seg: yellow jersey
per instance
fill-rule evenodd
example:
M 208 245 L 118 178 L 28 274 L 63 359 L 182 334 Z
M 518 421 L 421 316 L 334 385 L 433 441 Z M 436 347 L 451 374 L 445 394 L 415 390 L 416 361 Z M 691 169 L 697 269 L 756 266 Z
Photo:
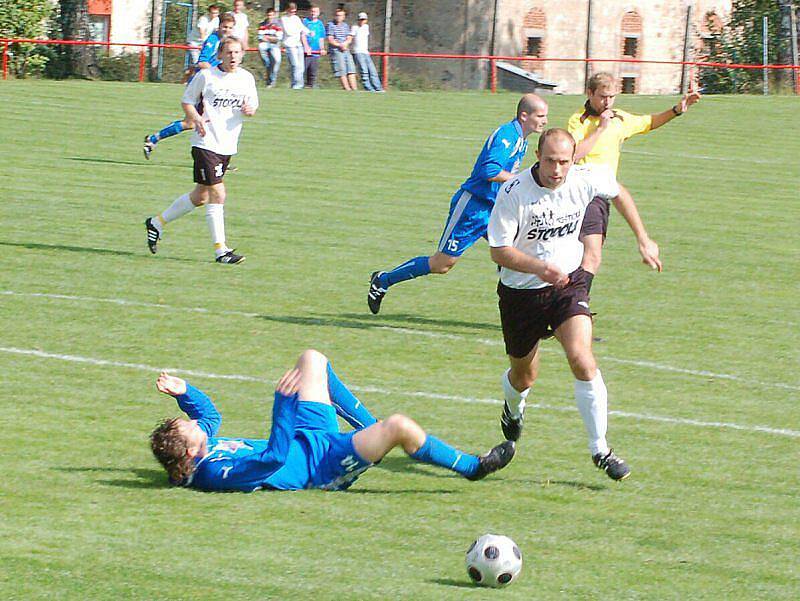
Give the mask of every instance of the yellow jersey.
M 600 136 L 589 153 L 576 163 L 581 164 L 603 164 L 612 169 L 615 176 L 618 168 L 621 146 L 624 141 L 635 135 L 650 132 L 652 119 L 650 115 L 637 115 L 614 109 L 614 116 L 606 129 Z M 587 109 L 571 115 L 567 128 L 577 143 L 584 139 L 597 129 L 600 120 L 599 116 L 592 116 Z

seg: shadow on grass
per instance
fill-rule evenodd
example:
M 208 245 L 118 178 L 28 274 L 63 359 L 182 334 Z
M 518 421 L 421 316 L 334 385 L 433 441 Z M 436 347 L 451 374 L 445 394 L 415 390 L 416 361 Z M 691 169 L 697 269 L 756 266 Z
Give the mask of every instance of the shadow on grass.
M 404 316 L 392 316 L 384 318 L 372 317 L 355 314 L 322 314 L 316 317 L 308 316 L 287 316 L 257 315 L 259 319 L 281 323 L 304 326 L 327 326 L 362 330 L 403 327 L 409 329 L 427 333 L 432 331 L 426 327 L 414 328 L 409 328 L 408 325 L 435 326 L 444 327 L 439 331 L 443 333 L 448 332 L 461 333 L 461 330 L 447 330 L 447 328 L 470 328 L 500 332 L 500 327 L 488 324 L 471 324 L 467 322 L 421 318 L 408 315 Z
M 538 485 L 543 488 L 546 488 L 555 486 L 572 488 L 578 490 L 589 490 L 597 492 L 604 492 L 610 490 L 609 485 L 592 484 L 576 481 L 546 480 L 521 479 L 517 478 L 508 478 L 503 481 L 507 483 L 520 483 Z
M 412 494 L 419 495 L 431 495 L 454 494 L 459 492 L 455 490 L 443 489 L 387 489 L 365 488 L 358 487 L 358 483 L 351 488 L 346 491 L 346 494 L 360 494 L 371 495 L 369 494 L 384 495 Z
M 75 472 L 100 475 L 113 474 L 127 475 L 134 476 L 133 478 L 117 478 L 111 479 L 93 478 L 95 482 L 103 485 L 135 489 L 170 488 L 166 474 L 163 470 L 155 469 L 131 468 L 85 467 L 60 467 L 55 469 L 65 472 Z
M 430 477 L 445 478 L 449 478 L 458 477 L 455 473 L 433 466 L 415 461 L 406 457 L 397 456 L 395 457 L 386 457 L 378 464 L 375 467 L 379 469 L 385 469 L 392 472 L 406 474 L 414 472 Z
M 147 166 L 147 168 L 167 168 L 171 169 L 180 168 L 184 168 L 188 169 L 187 164 L 161 163 L 138 161 L 133 161 L 109 159 L 93 157 L 65 157 L 67 160 L 74 161 L 96 163 L 102 164 L 127 165 L 141 167 Z
M 449 578 L 440 578 L 436 579 L 432 579 L 428 580 L 428 582 L 441 585 L 446 586 L 461 588 L 466 588 L 476 590 L 481 590 L 477 586 L 465 580 L 457 580 Z
M 50 250 L 96 254 L 144 258 L 148 260 L 166 260 L 195 263 L 202 261 L 184 258 L 160 256 L 152 257 L 148 253 L 123 250 L 91 247 L 87 247 L 68 245 L 48 244 L 28 242 L 15 243 L 15 242 L 0 241 L 0 246 L 5 246 L 21 248 L 25 248 L 33 250 Z
M 398 314 L 390 314 L 377 317 L 364 316 L 363 314 L 351 313 L 343 313 L 336 316 L 343 319 L 360 320 L 366 319 L 373 327 L 377 326 L 398 325 L 395 322 L 406 324 L 420 325 L 425 326 L 440 326 L 497 332 L 501 331 L 498 317 L 498 323 L 479 323 L 459 320 L 422 317 L 418 315 L 406 314 L 402 313 Z

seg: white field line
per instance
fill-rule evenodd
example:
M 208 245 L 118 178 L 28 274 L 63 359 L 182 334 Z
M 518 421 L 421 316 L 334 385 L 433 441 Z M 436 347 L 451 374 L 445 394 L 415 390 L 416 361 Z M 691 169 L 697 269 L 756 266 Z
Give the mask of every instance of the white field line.
M 114 367 L 144 371 L 155 374 L 163 370 L 173 373 L 210 379 L 230 380 L 261 383 L 272 386 L 274 381 L 261 377 L 237 374 L 220 374 L 190 369 L 166 368 L 136 363 L 124 362 L 73 355 L 46 352 L 36 349 L 24 349 L 13 347 L 0 347 L 0 352 L 10 354 L 106 367 Z M 800 438 L 800 431 L 756 425 L 752 426 L 725 422 L 714 422 L 611 410 L 610 415 L 637 420 L 650 421 L 697 427 L 756 432 L 796 438 Z M 496 399 L 478 398 L 420 391 L 393 390 L 370 386 L 349 386 L 354 392 L 425 398 L 465 403 L 499 405 L 503 402 Z M 559 406 L 533 403 L 528 406 L 542 410 L 565 412 L 576 412 L 575 407 Z
M 10 296 L 43 298 L 69 301 L 102 303 L 196 313 L 245 317 L 253 318 L 260 317 L 260 313 L 231 310 L 210 309 L 203 307 L 186 307 L 117 298 L 90 297 L 48 293 L 26 293 L 0 289 L 0 296 Z M 800 386 L 782 382 L 765 382 L 733 374 L 719 373 L 706 370 L 697 370 L 678 367 L 650 361 L 620 358 L 604 355 L 599 355 L 602 362 L 641 367 L 654 370 L 699 377 L 733 381 L 752 386 L 800 391 Z M 504 346 L 501 339 L 477 338 L 462 335 L 418 330 L 409 328 L 389 326 L 375 326 L 375 329 L 390 332 L 423 337 L 464 341 L 487 346 Z M 558 352 L 543 348 L 543 352 Z M 325 325 L 324 320 L 320 319 L 320 325 Z

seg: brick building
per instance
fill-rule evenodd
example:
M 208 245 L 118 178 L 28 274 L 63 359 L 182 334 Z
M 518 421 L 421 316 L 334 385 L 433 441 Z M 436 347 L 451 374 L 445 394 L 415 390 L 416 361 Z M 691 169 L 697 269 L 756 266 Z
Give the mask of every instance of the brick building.
M 688 5 L 692 10 L 689 32 L 690 58 L 702 58 L 704 44 L 729 17 L 733 0 L 392 0 L 391 50 L 397 52 L 521 56 L 537 59 L 567 58 L 630 59 L 677 61 L 682 60 Z M 157 25 L 164 0 L 88 0 L 97 38 L 115 41 L 147 41 L 151 26 L 151 16 L 155 8 Z M 456 89 L 485 89 L 489 83 L 489 62 L 477 60 L 393 58 L 389 64 L 392 73 Z M 644 64 L 610 62 L 593 65 L 590 70 L 608 70 L 616 75 L 625 91 L 649 94 L 675 93 L 681 84 L 681 67 L 676 65 Z M 557 84 L 556 92 L 583 93 L 585 77 L 585 63 L 530 60 L 516 64 Z M 322 0 L 317 2 L 326 21 L 332 18 L 335 8 L 342 4 L 348 12 L 348 22 L 353 23 L 357 13 L 363 10 L 370 16 L 372 50 L 383 50 L 386 0 L 361 0 L 341 2 Z M 245 3 L 253 16 L 260 16 L 268 6 L 285 7 L 286 1 L 264 0 Z M 304 14 L 312 3 L 308 0 L 296 0 L 300 13 Z
M 690 59 L 702 57 L 705 40 L 715 32 L 708 28 L 709 20 L 720 28 L 730 14 L 732 0 L 440 0 L 428 2 L 417 0 L 394 0 L 392 4 L 391 51 L 402 52 L 527 56 L 534 58 L 584 58 L 588 55 L 592 58 L 613 59 L 634 58 L 646 60 L 678 61 L 682 59 L 688 5 L 692 10 L 689 37 Z M 449 87 L 482 89 L 488 86 L 489 70 L 487 61 L 392 59 L 390 68 L 430 79 Z M 620 78 L 620 82 L 628 92 L 651 94 L 675 93 L 680 84 L 681 70 L 680 66 L 621 63 L 602 63 L 590 70 L 609 70 Z M 584 86 L 585 67 L 583 62 L 524 61 L 521 66 L 557 83 L 557 92 L 582 93 Z M 347 7 L 349 21 L 359 11 L 366 10 L 370 16 L 373 49 L 382 49 L 386 0 L 363 0 L 352 2 L 318 2 L 327 18 L 339 3 Z M 297 2 L 301 11 L 310 2 Z M 588 27 L 591 5 L 591 23 Z

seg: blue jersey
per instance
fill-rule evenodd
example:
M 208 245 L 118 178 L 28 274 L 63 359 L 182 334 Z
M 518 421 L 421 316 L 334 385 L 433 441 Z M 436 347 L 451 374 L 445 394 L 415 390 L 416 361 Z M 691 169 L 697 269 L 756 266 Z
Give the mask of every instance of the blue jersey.
M 485 142 L 472 170 L 470 177 L 462 184 L 461 188 L 468 191 L 474 196 L 485 200 L 493 204 L 502 182 L 487 181 L 496 176 L 503 170 L 513 173 L 517 172 L 527 149 L 527 142 L 524 138 L 521 126 L 517 118 L 498 127 Z
M 207 39 L 203 43 L 200 54 L 196 63 L 207 62 L 213 67 L 219 65 L 221 62 L 217 55 L 219 46 L 221 41 L 218 32 L 216 31 L 209 35 Z
M 348 488 L 370 464 L 359 457 L 352 447 L 352 433 L 344 434 L 339 433 L 334 410 L 330 405 L 298 401 L 297 397 L 287 397 L 276 393 L 273 409 L 271 433 L 269 439 L 228 438 L 216 436 L 221 423 L 221 416 L 207 395 L 187 383 L 187 393 L 175 397 L 181 409 L 202 428 L 208 437 L 206 455 L 197 461 L 195 470 L 188 480 L 180 484 L 206 490 L 233 490 L 249 492 L 261 489 L 293 490 L 313 487 L 339 490 Z

